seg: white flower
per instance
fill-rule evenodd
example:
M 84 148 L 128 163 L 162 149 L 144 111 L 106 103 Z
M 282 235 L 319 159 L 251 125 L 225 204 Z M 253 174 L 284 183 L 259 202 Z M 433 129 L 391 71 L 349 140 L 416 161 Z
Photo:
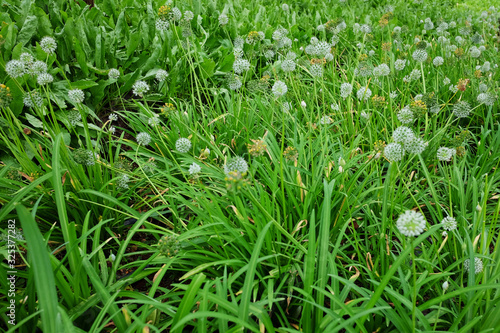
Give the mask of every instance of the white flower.
M 474 260 L 474 270 L 475 274 L 478 274 L 482 272 L 483 270 L 483 263 L 481 259 L 477 257 L 475 257 Z M 464 262 L 464 267 L 467 272 L 471 271 L 470 270 L 470 259 L 466 259 Z
M 143 97 L 145 93 L 147 93 L 149 90 L 150 89 L 148 84 L 144 81 L 139 80 L 135 82 L 132 87 L 134 95 L 141 97 Z
M 136 140 L 139 145 L 145 146 L 149 145 L 150 141 L 151 141 L 151 137 L 148 133 L 142 132 L 137 135 Z
M 43 74 L 38 75 L 37 79 L 37 83 L 40 85 L 45 85 L 53 82 L 53 77 L 51 74 L 45 73 L 41 73 Z
M 190 175 L 194 175 L 200 172 L 201 172 L 201 168 L 198 164 L 193 162 L 189 169 L 189 173 Z
M 187 153 L 190 149 L 192 145 L 190 140 L 187 138 L 179 138 L 176 142 L 175 144 L 176 150 L 180 152 L 181 153 Z
M 420 213 L 412 210 L 407 210 L 406 212 L 400 215 L 396 223 L 398 230 L 404 235 L 409 237 L 412 236 L 418 236 L 423 232 L 426 225 L 426 221 L 424 216 Z
M 457 222 L 455 218 L 450 216 L 448 216 L 442 219 L 441 224 L 445 230 L 450 231 L 455 230 L 457 227 Z
M 25 63 L 19 60 L 11 60 L 6 64 L 5 69 L 6 73 L 12 78 L 16 78 L 22 76 L 26 73 L 25 64 Z
M 159 70 L 158 70 L 155 77 L 157 81 L 162 82 L 166 80 L 169 75 L 169 73 L 165 70 L 161 69 Z
M 74 104 L 78 104 L 83 102 L 85 97 L 84 92 L 80 89 L 73 89 L 68 91 L 68 97 Z
M 248 166 L 247 162 L 242 158 L 244 157 L 236 156 L 231 160 L 227 162 L 224 166 L 224 170 L 225 174 L 236 171 L 237 172 L 242 173 L 246 173 L 248 170 Z
M 301 107 L 306 108 L 307 105 L 305 101 L 301 101 Z
M 120 73 L 118 69 L 113 68 L 111 69 L 110 69 L 108 73 L 108 77 L 111 79 L 118 79 L 120 75 Z
M 444 291 L 445 291 L 449 288 L 449 284 L 446 280 L 442 285 L 443 292 Z
M 57 44 L 53 37 L 47 36 L 45 37 L 43 37 L 40 42 L 40 46 L 43 51 L 48 54 L 50 54 L 54 53 L 57 47 Z
M 275 82 L 272 88 L 272 91 L 275 96 L 275 97 L 279 97 L 284 96 L 287 92 L 287 85 L 283 82 L 278 80 L 278 81 Z

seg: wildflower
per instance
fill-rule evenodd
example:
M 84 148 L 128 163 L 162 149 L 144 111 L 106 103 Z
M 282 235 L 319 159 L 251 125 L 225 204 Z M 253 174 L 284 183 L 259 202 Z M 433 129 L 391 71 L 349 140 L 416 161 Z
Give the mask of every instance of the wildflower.
M 237 75 L 232 75 L 234 76 L 230 76 L 227 81 L 228 83 L 229 88 L 232 90 L 238 90 L 242 85 L 242 83 Z
M 74 104 L 78 104 L 83 102 L 85 97 L 84 92 L 80 89 L 73 89 L 68 91 L 68 97 Z
M 452 157 L 456 154 L 456 149 L 449 148 L 445 147 L 440 147 L 437 152 L 437 156 L 438 160 L 443 161 L 450 161 Z
M 191 175 L 195 175 L 199 173 L 200 171 L 201 173 L 201 168 L 198 164 L 193 162 L 190 167 L 189 170 L 189 174 Z
M 305 101 L 301 101 L 301 106 L 302 108 L 306 108 L 307 106 L 306 102 Z
M 420 212 L 416 212 L 412 210 L 408 210 L 400 215 L 396 223 L 398 230 L 404 235 L 408 237 L 413 236 L 418 236 L 423 232 L 426 225 L 426 221 L 424 216 Z
M 281 7 L 284 12 L 288 12 L 289 11 L 289 7 L 288 4 L 284 3 Z
M 459 118 L 467 117 L 470 113 L 471 112 L 471 108 L 469 103 L 465 101 L 458 101 L 453 107 L 453 113 Z
M 151 141 L 151 137 L 148 133 L 144 132 L 141 132 L 136 136 L 136 140 L 139 145 L 145 146 L 149 145 L 150 141 Z
M 399 161 L 403 158 L 404 154 L 404 150 L 402 146 L 400 144 L 396 143 L 389 143 L 384 149 L 384 155 L 390 162 L 394 162 Z
M 176 255 L 179 251 L 180 247 L 180 243 L 175 235 L 165 235 L 159 240 L 158 245 L 158 251 L 163 255 L 167 257 L 171 258 Z
M 443 79 L 443 84 L 446 85 L 450 84 L 450 82 L 451 82 L 449 78 L 445 77 L 445 79 Z
M 160 18 L 156 20 L 155 25 L 156 30 L 161 31 L 165 31 L 169 29 L 170 25 L 169 21 L 165 19 Z
M 182 17 L 182 13 L 177 7 L 173 7 L 171 13 L 171 19 L 175 21 L 179 21 Z
M 227 25 L 229 21 L 227 15 L 223 14 L 221 14 L 218 18 L 219 24 L 222 26 Z
M 153 116 L 148 119 L 148 123 L 149 125 L 154 127 L 155 126 L 159 125 L 160 121 L 159 116 L 155 114 Z
M 410 74 L 410 78 L 409 76 L 410 81 L 415 81 L 420 79 L 421 77 L 421 71 L 417 69 L 414 69 Z
M 323 76 L 323 67 L 319 64 L 313 64 L 310 68 L 310 72 L 313 77 L 319 77 Z
M 444 59 L 442 57 L 438 56 L 439 57 L 435 57 L 433 61 L 433 64 L 436 66 L 440 66 L 444 63 Z
M 389 95 L 389 96 L 391 99 L 395 99 L 399 96 L 398 95 L 397 91 L 392 91 Z
M 449 284 L 448 281 L 444 281 L 446 282 L 443 282 L 442 287 L 443 291 L 445 291 L 449 288 Z
M 456 85 L 450 84 L 449 89 L 452 93 L 456 93 L 458 90 L 458 86 Z
M 77 110 L 73 110 L 69 111 L 67 116 L 69 123 L 73 126 L 77 125 L 81 120 L 82 118 L 80 112 Z
M 117 188 L 120 189 L 128 189 L 129 187 L 128 182 L 129 184 L 130 179 L 128 175 L 126 174 L 121 174 L 118 179 L 117 182 Z
M 26 107 L 34 108 L 37 107 L 41 107 L 43 104 L 43 99 L 37 91 L 32 91 L 30 92 L 26 92 L 23 97 L 23 102 Z
M 265 143 L 263 139 L 255 140 L 251 139 L 251 142 L 252 140 L 253 144 L 248 144 L 248 150 L 249 154 L 255 157 L 262 156 L 266 150 L 267 149 L 267 145 Z
M 469 52 L 471 57 L 474 58 L 478 58 L 481 54 L 481 50 L 476 47 L 477 46 L 474 46 L 470 48 Z
M 40 85 L 46 85 L 53 82 L 53 77 L 51 74 L 45 73 L 41 73 L 43 74 L 38 75 L 37 79 L 37 83 Z
M 426 51 L 421 49 L 416 49 L 418 50 L 415 50 L 412 56 L 415 61 L 419 62 L 423 62 L 427 59 L 428 55 Z
M 404 146 L 405 150 L 406 150 L 410 153 L 415 154 L 421 154 L 425 149 L 427 145 L 422 138 L 415 138 L 414 140 L 408 143 Z
M 284 96 L 287 92 L 288 89 L 286 84 L 283 82 L 278 80 L 278 81 L 275 82 L 272 88 L 272 91 L 275 96 L 275 97 L 279 97 Z
M 9 106 L 13 99 L 10 90 L 10 88 L 3 84 L 0 84 L 0 108 L 5 108 Z
M 249 181 L 244 177 L 246 176 L 246 172 L 231 171 L 227 173 L 226 174 L 225 180 L 226 182 L 226 187 L 228 191 L 238 191 L 249 184 Z
M 191 11 L 185 11 L 184 14 L 184 19 L 187 21 L 191 21 L 194 17 L 194 13 Z
M 118 115 L 115 113 L 111 113 L 108 117 L 108 118 L 111 122 L 113 121 L 117 121 L 118 119 Z
M 282 62 L 281 67 L 284 72 L 291 72 L 295 70 L 296 68 L 296 64 L 293 60 L 289 59 L 286 59 Z
M 157 81 L 162 82 L 166 80 L 168 78 L 169 74 L 166 70 L 161 69 L 159 70 L 158 70 L 155 77 Z
M 177 151 L 181 153 L 187 153 L 190 149 L 192 145 L 190 140 L 187 138 L 180 138 L 176 141 L 175 146 Z
M 441 224 L 443 228 L 444 229 L 448 231 L 452 231 L 456 229 L 457 227 L 457 222 L 455 218 L 450 216 L 448 216 L 442 219 Z
M 148 92 L 150 88 L 148 84 L 144 81 L 138 80 L 132 85 L 134 95 L 141 97 L 143 97 L 145 93 L 147 93 Z
M 288 160 L 291 161 L 297 161 L 298 157 L 298 151 L 295 147 L 289 146 L 288 146 L 283 153 L 284 157 Z
M 414 121 L 415 120 L 414 115 L 410 108 L 407 106 L 406 106 L 398 113 L 397 117 L 401 123 L 406 124 L 408 124 Z
M 45 62 L 41 61 L 36 61 L 28 65 L 28 73 L 32 75 L 39 75 L 39 74 L 47 72 L 47 65 Z
M 34 57 L 30 54 L 25 52 L 20 55 L 19 60 L 23 62 L 26 66 L 30 66 L 34 61 Z
M 53 54 L 55 51 L 57 47 L 57 44 L 55 40 L 51 37 L 49 36 L 45 36 L 47 37 L 43 37 L 40 42 L 40 46 L 43 51 L 48 54 Z
M 370 99 L 372 93 L 370 89 L 367 87 L 361 87 L 357 92 L 357 98 L 360 100 L 364 99 L 362 100 L 366 101 Z
M 83 148 L 78 148 L 80 149 L 76 149 L 73 153 L 73 159 L 74 159 L 76 163 L 88 166 L 91 166 L 95 164 L 95 157 L 93 152 L 89 150 L 87 150 Z
M 237 172 L 241 174 L 245 174 L 248 170 L 248 166 L 247 162 L 242 158 L 244 157 L 236 156 L 225 164 L 224 167 L 224 172 L 227 176 L 230 172 Z
M 332 119 L 328 116 L 326 116 L 326 115 L 322 117 L 319 122 L 322 125 L 328 125 L 332 123 Z
M 340 96 L 345 99 L 346 98 L 352 93 L 352 89 L 353 89 L 352 85 L 349 83 L 342 83 L 340 89 Z
M 497 98 L 492 93 L 484 92 L 486 93 L 482 93 L 477 96 L 477 100 L 480 104 L 484 104 L 488 106 L 491 106 L 495 104 Z
M 109 79 L 111 79 L 115 80 L 119 78 L 120 74 L 119 70 L 114 68 L 113 68 L 109 70 L 108 75 Z
M 481 259 L 477 257 L 475 257 L 474 260 L 474 270 L 475 274 L 478 274 L 482 272 L 483 270 L 483 263 Z M 466 259 L 464 262 L 464 267 L 467 272 L 471 271 L 470 270 L 470 259 Z
M 386 64 L 380 64 L 379 66 L 375 67 L 373 71 L 373 75 L 377 77 L 382 76 L 388 76 L 390 73 L 390 69 L 388 65 Z
M 15 78 L 23 76 L 26 72 L 25 66 L 24 62 L 23 62 L 19 60 L 10 60 L 5 66 L 5 70 L 8 75 L 12 78 Z

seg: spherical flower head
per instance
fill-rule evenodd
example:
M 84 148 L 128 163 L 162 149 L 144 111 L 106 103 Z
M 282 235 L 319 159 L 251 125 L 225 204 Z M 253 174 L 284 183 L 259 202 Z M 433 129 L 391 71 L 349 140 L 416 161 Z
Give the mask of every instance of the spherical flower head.
M 128 175 L 126 174 L 121 174 L 118 179 L 117 182 L 117 188 L 120 189 L 128 189 L 129 187 L 128 183 L 130 182 L 130 179 Z
M 459 118 L 467 117 L 470 113 L 471 112 L 471 108 L 469 103 L 465 101 L 458 101 L 453 107 L 453 113 Z
M 388 76 L 390 73 L 390 69 L 388 65 L 386 64 L 382 64 L 373 69 L 373 75 L 377 77 L 382 76 Z
M 189 170 L 189 174 L 191 175 L 195 175 L 199 173 L 200 171 L 201 173 L 201 168 L 198 164 L 193 162 L 190 167 Z
M 148 84 L 144 81 L 139 80 L 135 82 L 132 87 L 133 91 L 133 94 L 140 97 L 143 97 L 145 93 L 147 93 L 149 90 L 150 89 Z
M 362 100 L 366 101 L 369 100 L 372 94 L 371 90 L 367 87 L 361 87 L 357 92 L 357 98 L 360 100 L 364 99 Z
M 15 78 L 23 76 L 26 72 L 25 63 L 19 60 L 11 60 L 6 64 L 5 69 L 6 72 L 11 78 Z
M 41 61 L 36 61 L 28 65 L 28 73 L 32 75 L 39 75 L 39 74 L 47 72 L 47 65 L 45 62 Z
M 26 107 L 34 108 L 37 107 L 41 107 L 43 104 L 43 99 L 37 91 L 32 91 L 30 92 L 26 92 L 23 97 L 23 102 Z
M 488 106 L 493 106 L 497 99 L 497 97 L 491 93 L 487 92 L 484 93 L 482 93 L 477 96 L 477 100 L 480 104 L 484 104 Z
M 181 153 L 186 153 L 190 150 L 192 145 L 190 140 L 187 138 L 180 138 L 176 141 L 175 146 L 177 151 Z
M 422 74 L 421 75 L 421 71 L 418 69 L 414 69 L 410 74 L 410 78 L 409 76 L 410 81 L 415 81 L 420 79 Z
M 108 117 L 109 121 L 117 121 L 118 119 L 118 115 L 115 113 L 111 113 Z
M 482 73 L 483 72 L 487 72 L 490 71 L 491 67 L 491 65 L 489 61 L 485 61 L 481 68 Z
M 219 24 L 222 26 L 227 25 L 229 21 L 228 16 L 224 14 L 221 14 L 218 18 Z
M 69 123 L 73 126 L 77 125 L 82 119 L 80 112 L 77 110 L 72 110 L 68 112 L 67 116 Z
M 145 132 L 141 132 L 136 136 L 136 140 L 138 144 L 142 146 L 148 146 L 151 140 L 151 136 L 147 133 Z
M 157 81 L 161 82 L 165 81 L 168 77 L 169 75 L 167 71 L 162 69 L 158 70 L 155 77 Z
M 391 162 L 395 162 L 399 161 L 403 158 L 404 154 L 404 150 L 402 146 L 400 144 L 396 143 L 389 143 L 384 149 L 384 156 Z
M 227 162 L 224 166 L 224 172 L 227 176 L 230 172 L 237 172 L 241 174 L 247 173 L 248 169 L 248 165 L 244 158 L 240 156 L 237 156 L 232 159 L 228 161 Z
M 396 128 L 393 133 L 393 139 L 396 143 L 400 143 L 404 146 L 406 146 L 410 144 L 415 140 L 415 136 L 412 130 L 409 128 L 405 126 L 401 126 L 397 128 Z
M 327 53 L 324 57 L 325 60 L 329 62 L 333 61 L 334 59 L 334 57 L 332 53 Z
M 294 62 L 295 61 L 290 59 L 286 59 L 281 63 L 281 67 L 284 72 L 291 72 L 295 70 L 296 68 L 296 63 Z
M 443 161 L 450 161 L 452 157 L 456 154 L 456 149 L 449 148 L 445 147 L 440 147 L 437 152 L 437 156 L 438 160 Z
M 241 59 L 236 59 L 233 64 L 233 69 L 235 73 L 239 74 L 250 69 L 250 64 L 248 60 L 239 58 Z
M 26 67 L 27 66 L 31 65 L 34 61 L 34 57 L 30 54 L 26 52 L 20 55 L 19 60 L 25 63 Z
M 306 102 L 305 101 L 301 101 L 301 106 L 302 108 L 306 108 L 307 106 Z
M 404 69 L 406 64 L 406 60 L 400 59 L 399 59 L 395 61 L 394 66 L 396 70 L 400 71 Z
M 229 77 L 227 81 L 228 85 L 228 87 L 232 90 L 237 90 L 242 87 L 242 83 L 241 81 L 237 75 L 233 75 Z
M 331 48 L 331 44 L 325 41 L 320 41 L 315 45 L 316 51 L 315 55 L 316 54 L 323 57 L 327 54 L 330 53 Z
M 457 222 L 455 218 L 450 216 L 448 216 L 442 219 L 441 224 L 443 228 L 444 229 L 448 231 L 452 231 L 457 229 Z
M 184 14 L 184 19 L 187 21 L 191 21 L 194 17 L 194 13 L 191 11 L 185 11 Z
M 322 125 L 328 125 L 332 123 L 332 119 L 328 116 L 324 115 L 326 116 L 322 116 L 319 122 Z
M 483 263 L 481 259 L 477 257 L 475 257 L 474 260 L 474 270 L 475 274 L 478 274 L 482 272 L 483 270 Z M 470 259 L 466 259 L 464 262 L 464 267 L 467 272 L 469 272 L 471 267 L 470 266 Z
M 424 216 L 419 212 L 411 210 L 407 210 L 407 211 L 400 215 L 396 223 L 398 230 L 404 235 L 408 237 L 413 236 L 418 236 L 423 232 L 426 225 L 426 221 Z
M 37 78 L 37 83 L 40 85 L 46 85 L 53 82 L 53 77 L 51 74 L 45 73 L 41 73 Z
M 312 64 L 310 68 L 310 72 L 313 77 L 322 77 L 323 75 L 323 68 L 321 64 Z
M 76 163 L 88 166 L 91 166 L 95 164 L 95 157 L 93 152 L 89 150 L 87 150 L 83 148 L 78 148 L 80 149 L 76 149 L 73 153 L 73 157 Z
M 420 154 L 424 151 L 427 146 L 427 145 L 423 139 L 421 138 L 416 138 L 411 142 L 404 146 L 405 150 L 410 153 L 415 154 Z
M 410 108 L 407 106 L 405 106 L 397 115 L 397 117 L 401 123 L 406 124 L 412 123 L 415 119 L 414 115 Z
M 444 61 L 444 59 L 442 57 L 438 56 L 434 58 L 433 61 L 434 66 L 439 66 L 443 65 Z
M 155 126 L 159 125 L 160 121 L 160 119 L 158 115 L 154 114 L 153 116 L 148 119 L 148 123 L 149 125 L 154 127 Z
M 446 85 L 450 84 L 451 80 L 449 78 L 445 77 L 443 80 L 443 84 Z
M 444 292 L 445 291 L 449 288 L 449 284 L 448 281 L 446 281 L 442 284 L 442 288 Z
M 475 46 L 474 46 L 472 47 L 471 47 L 469 51 L 470 55 L 472 58 L 476 58 L 480 57 L 481 53 L 481 50 L 479 49 Z
M 47 54 L 53 54 L 55 51 L 57 47 L 57 43 L 56 43 L 55 39 L 49 36 L 48 36 L 41 38 L 40 45 L 41 49 Z
M 288 4 L 284 3 L 283 3 L 281 7 L 284 12 L 288 12 L 289 11 L 289 7 Z
M 74 104 L 78 104 L 83 102 L 85 97 L 84 92 L 80 89 L 73 89 L 68 91 L 68 97 Z
M 352 93 L 353 88 L 351 84 L 349 83 L 342 83 L 340 89 L 340 96 L 345 99 L 346 98 Z
M 272 91 L 275 96 L 275 97 L 279 97 L 284 96 L 287 92 L 288 89 L 286 84 L 283 82 L 278 80 L 278 81 L 275 82 L 272 88 Z
M 415 50 L 412 56 L 415 61 L 419 62 L 423 62 L 427 60 L 428 55 L 426 51 L 421 49 L 416 49 L 418 50 Z
M 182 12 L 178 9 L 180 8 L 174 7 L 171 12 L 172 18 L 175 21 L 179 21 L 182 17 Z
M 161 31 L 166 31 L 169 29 L 170 25 L 169 21 L 165 19 L 160 18 L 156 20 L 155 25 L 156 30 Z
M 399 96 L 398 95 L 397 91 L 392 91 L 389 95 L 389 96 L 391 99 L 395 99 Z
M 113 68 L 109 70 L 108 75 L 109 79 L 115 80 L 119 78 L 120 77 L 120 73 L 118 69 Z
M 158 251 L 163 255 L 170 258 L 175 256 L 179 251 L 180 247 L 180 243 L 175 235 L 165 235 L 159 240 L 158 245 Z

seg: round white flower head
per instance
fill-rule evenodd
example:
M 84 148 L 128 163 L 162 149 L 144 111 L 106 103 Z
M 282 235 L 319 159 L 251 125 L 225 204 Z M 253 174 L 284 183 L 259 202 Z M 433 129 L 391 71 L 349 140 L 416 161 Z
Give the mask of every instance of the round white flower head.
M 443 84 L 446 85 L 450 84 L 451 80 L 449 78 L 445 77 L 443 80 Z
M 377 77 L 382 76 L 388 76 L 390 73 L 390 69 L 388 65 L 384 63 L 374 68 L 373 73 L 373 75 Z
M 110 69 L 108 73 L 108 77 L 111 79 L 118 79 L 120 75 L 120 73 L 118 69 L 113 68 L 111 69 Z
M 150 141 L 151 141 L 151 137 L 148 133 L 144 132 L 141 132 L 136 136 L 136 140 L 139 145 L 145 146 L 149 145 Z
M 162 82 L 166 80 L 168 78 L 169 74 L 166 70 L 161 69 L 159 70 L 158 70 L 155 77 L 157 81 Z
M 156 30 L 161 31 L 165 31 L 169 29 L 170 25 L 169 21 L 165 19 L 160 18 L 156 20 L 155 25 Z
M 455 218 L 450 216 L 448 216 L 442 219 L 441 224 L 443 228 L 444 229 L 448 231 L 452 231 L 457 229 L 457 222 Z
M 421 49 L 416 49 L 418 50 L 415 50 L 412 56 L 415 61 L 419 62 L 423 62 L 426 60 L 427 60 L 428 55 L 426 51 Z
M 486 84 L 482 83 L 480 83 L 478 88 L 480 92 L 480 93 L 484 93 L 487 92 L 488 88 L 488 86 Z
M 444 59 L 442 57 L 438 56 L 434 58 L 433 63 L 435 66 L 439 66 L 443 65 L 444 61 Z
M 488 106 L 492 106 L 496 102 L 497 98 L 496 96 L 489 92 L 485 92 L 487 93 L 482 93 L 477 96 L 477 100 L 480 104 L 484 104 Z
M 469 52 L 471 57 L 474 58 L 478 58 L 481 54 L 481 50 L 476 47 L 477 46 L 474 46 L 470 48 Z
M 67 116 L 68 120 L 72 126 L 74 126 L 78 124 L 81 120 L 82 118 L 80 112 L 76 110 L 72 110 L 68 112 Z
M 405 106 L 397 115 L 397 117 L 401 123 L 406 124 L 408 124 L 414 121 L 415 120 L 414 115 L 410 108 L 407 106 Z
M 442 288 L 444 292 L 445 291 L 449 288 L 449 284 L 448 281 L 446 281 L 442 284 Z
M 184 14 L 184 19 L 187 21 L 191 21 L 194 17 L 194 13 L 191 11 L 185 11 Z
M 240 156 L 236 156 L 225 164 L 224 167 L 224 174 L 228 174 L 235 171 L 241 173 L 246 173 L 248 170 L 248 165 L 244 158 Z
M 295 70 L 296 68 L 296 64 L 293 60 L 289 59 L 285 59 L 281 64 L 281 67 L 284 72 L 291 72 Z
M 124 174 L 123 174 L 118 178 L 117 183 L 117 188 L 120 189 L 128 189 L 129 187 L 128 182 L 129 184 L 130 179 L 128 175 Z
M 288 4 L 284 3 L 283 3 L 281 8 L 282 8 L 283 11 L 287 12 L 289 11 L 289 7 Z
M 45 85 L 53 82 L 53 77 L 51 74 L 45 73 L 41 73 L 43 74 L 38 75 L 37 79 L 37 83 L 40 85 Z
M 160 121 L 159 115 L 155 114 L 153 116 L 148 119 L 148 123 L 149 125 L 154 127 L 155 126 L 159 125 Z
M 11 60 L 6 64 L 5 69 L 6 73 L 12 78 L 15 78 L 23 76 L 26 72 L 25 63 L 19 60 Z
M 328 116 L 325 115 L 324 117 L 323 115 L 319 122 L 322 125 L 328 125 L 332 123 L 332 119 Z
M 198 164 L 193 162 L 190 167 L 189 169 L 189 173 L 190 175 L 194 175 L 200 172 L 201 172 L 201 168 Z
M 471 112 L 471 108 L 469 103 L 465 101 L 460 101 L 453 105 L 453 113 L 459 118 L 467 117 L 470 113 Z
M 456 153 L 456 149 L 449 148 L 445 147 L 440 147 L 437 152 L 437 156 L 438 160 L 443 161 L 450 161 L 453 155 L 454 156 Z
M 41 61 L 36 61 L 32 63 L 31 63 L 28 68 L 28 73 L 32 75 L 39 75 L 39 74 L 47 72 L 47 65 L 45 62 Z
M 394 66 L 396 70 L 400 71 L 404 69 L 406 64 L 406 60 L 400 59 L 399 59 L 395 61 Z
M 323 68 L 321 64 L 312 64 L 310 68 L 310 72 L 313 77 L 322 77 L 323 75 Z
M 175 8 L 172 8 L 172 19 L 175 21 L 179 21 L 182 17 L 182 13 L 177 7 L 173 7 Z
M 405 150 L 413 154 L 420 154 L 424 151 L 427 146 L 427 145 L 423 139 L 421 138 L 416 138 L 411 142 L 404 146 Z
M 334 60 L 334 57 L 332 53 L 327 53 L 324 58 L 325 58 L 326 61 L 330 62 Z
M 384 155 L 390 162 L 394 162 L 399 161 L 403 158 L 404 154 L 404 150 L 402 146 L 400 144 L 396 143 L 389 143 L 384 149 Z
M 412 210 L 408 210 L 400 215 L 396 223 L 398 230 L 404 235 L 408 237 L 413 236 L 417 236 L 421 234 L 424 230 L 426 223 L 425 217 L 419 212 L 418 212 Z
M 306 102 L 305 101 L 301 101 L 301 107 L 306 108 L 307 106 Z
M 73 89 L 68 91 L 68 97 L 74 104 L 78 104 L 83 102 L 85 97 L 84 92 L 80 89 Z
M 391 99 L 395 99 L 399 96 L 398 95 L 397 91 L 392 91 L 389 95 L 389 96 Z
M 227 15 L 223 14 L 221 14 L 218 18 L 219 24 L 222 26 L 227 25 L 229 21 Z
M 186 153 L 190 150 L 192 145 L 190 140 L 187 138 L 180 138 L 176 141 L 175 146 L 177 151 L 181 153 Z
M 403 145 L 406 146 L 410 144 L 415 140 L 415 136 L 412 130 L 409 128 L 405 126 L 401 126 L 397 128 L 396 128 L 393 133 L 393 139 L 394 141 Z
M 139 80 L 135 82 L 132 87 L 133 91 L 133 94 L 140 97 L 143 97 L 145 93 L 147 93 L 149 90 L 150 89 L 148 84 L 145 81 Z
M 483 263 L 481 259 L 477 257 L 475 257 L 474 260 L 474 270 L 475 274 L 478 274 L 482 272 L 483 270 Z M 464 267 L 467 272 L 471 271 L 470 270 L 470 259 L 466 259 L 464 262 Z
M 57 47 L 57 44 L 53 37 L 47 36 L 45 37 L 43 37 L 40 42 L 40 46 L 43 51 L 48 54 L 53 54 L 55 51 Z
M 357 98 L 360 100 L 364 99 L 362 100 L 366 101 L 370 99 L 372 93 L 370 89 L 367 87 L 361 87 L 357 92 Z
M 108 118 L 111 122 L 114 121 L 118 120 L 118 115 L 115 113 L 111 113 L 108 117 Z
M 43 99 L 38 92 L 34 91 L 30 91 L 32 92 L 26 92 L 23 97 L 23 102 L 26 107 L 34 108 L 35 107 L 41 107 L 43 104 Z
M 34 60 L 34 57 L 30 54 L 25 52 L 20 55 L 19 60 L 23 62 L 28 66 L 32 64 Z
M 340 89 L 340 96 L 345 99 L 346 98 L 352 93 L 353 88 L 351 84 L 349 83 L 342 83 Z
M 250 69 L 250 63 L 248 60 L 239 58 L 241 59 L 236 59 L 233 64 L 233 69 L 235 73 L 239 74 Z
M 279 97 L 284 96 L 287 92 L 288 89 L 286 84 L 283 82 L 278 80 L 278 81 L 275 82 L 272 88 L 272 91 L 275 96 L 275 97 Z
M 241 81 L 237 75 L 236 75 L 229 77 L 227 82 L 230 89 L 233 90 L 237 90 L 242 86 L 242 82 Z

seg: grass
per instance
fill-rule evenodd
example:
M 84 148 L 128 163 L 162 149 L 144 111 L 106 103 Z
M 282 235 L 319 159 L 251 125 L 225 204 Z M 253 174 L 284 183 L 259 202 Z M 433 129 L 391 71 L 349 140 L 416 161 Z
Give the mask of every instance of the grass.
M 7 332 L 237 332 L 497 332 L 498 322 L 499 252 L 498 248 L 500 135 L 498 105 L 498 10 L 479 2 L 322 2 L 311 0 L 286 5 L 268 2 L 177 2 L 124 0 L 120 1 L 35 2 L 29 7 L 7 0 L 0 15 L 4 23 L 0 28 L 0 204 L 1 253 L 5 258 L 0 285 L 1 329 Z M 411 209 L 425 225 L 424 230 L 414 227 L 418 221 L 406 221 L 407 229 L 400 228 L 402 214 Z M 41 39 L 50 35 L 57 46 L 53 53 Z M 41 72 L 51 75 L 53 82 L 40 85 Z M 6 275 L 16 275 L 15 292 L 11 291 Z M 445 229 L 442 220 L 451 216 L 457 224 Z M 424 50 L 428 59 L 418 62 L 415 50 Z M 7 316 L 10 303 L 15 303 L 15 320 Z M 248 60 L 248 68 L 237 68 L 238 59 Z M 276 93 L 277 81 L 286 86 L 286 92 Z M 144 81 L 148 89 L 140 92 L 136 81 Z M 120 75 L 107 75 L 116 68 Z

